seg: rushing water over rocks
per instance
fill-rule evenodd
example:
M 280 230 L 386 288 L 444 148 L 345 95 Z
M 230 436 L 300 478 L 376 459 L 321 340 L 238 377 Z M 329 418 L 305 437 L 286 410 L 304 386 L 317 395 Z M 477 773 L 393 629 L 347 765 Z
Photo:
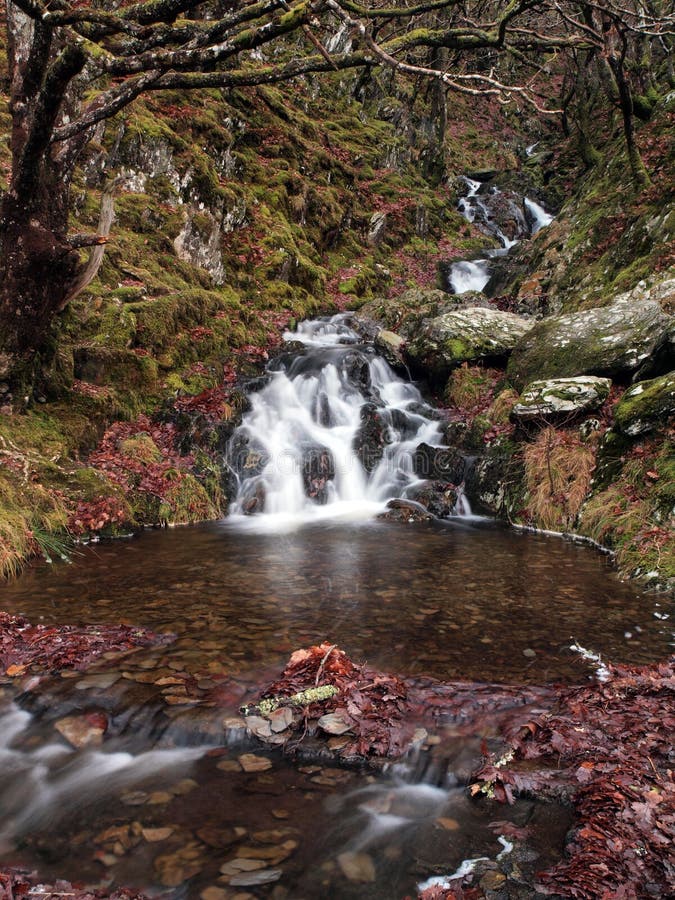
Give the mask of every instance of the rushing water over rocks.
M 296 345 L 269 364 L 267 384 L 251 396 L 251 408 L 231 441 L 229 463 L 239 477 L 239 490 L 232 514 L 261 516 L 273 528 L 284 523 L 342 516 L 353 518 L 373 516 L 390 498 L 414 497 L 427 478 L 438 478 L 443 446 L 438 414 L 425 403 L 417 387 L 397 376 L 386 362 L 348 326 L 348 316 L 342 315 L 301 323 L 297 332 L 284 335 Z M 448 473 L 447 481 L 462 481 L 456 463 Z
M 534 235 L 542 228 L 548 225 L 554 218 L 537 203 L 525 196 L 521 201 L 493 186 L 486 189 L 480 181 L 464 178 L 469 192 L 459 200 L 458 208 L 467 221 L 477 224 L 484 232 L 498 239 L 502 247 L 487 250 L 485 258 L 458 261 L 451 266 L 449 274 L 449 286 L 456 295 L 469 291 L 481 291 L 487 286 L 491 276 L 491 260 L 505 255 L 523 238 Z

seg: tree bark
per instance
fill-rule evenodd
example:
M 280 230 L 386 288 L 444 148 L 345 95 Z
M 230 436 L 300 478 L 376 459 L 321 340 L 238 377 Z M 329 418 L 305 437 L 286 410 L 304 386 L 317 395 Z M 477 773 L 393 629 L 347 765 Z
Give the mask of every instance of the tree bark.
M 67 226 L 69 191 L 69 180 L 53 169 L 46 178 L 44 171 L 29 198 L 22 193 L 7 192 L 0 203 L 0 258 L 3 262 L 0 289 L 0 380 L 4 394 L 11 393 L 17 398 L 30 388 L 46 345 L 56 313 L 63 307 L 67 292 L 76 279 L 81 266 L 79 254 L 67 240 Z

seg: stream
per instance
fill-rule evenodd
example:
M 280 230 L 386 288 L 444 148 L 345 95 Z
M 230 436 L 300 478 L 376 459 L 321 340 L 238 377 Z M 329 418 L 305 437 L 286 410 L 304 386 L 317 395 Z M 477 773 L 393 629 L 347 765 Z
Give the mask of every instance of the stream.
M 570 646 L 575 642 L 615 661 L 649 663 L 668 654 L 673 633 L 659 600 L 619 581 L 605 558 L 583 546 L 514 531 L 471 513 L 460 491 L 446 519 L 409 525 L 376 518 L 393 498 L 412 497 L 424 479 L 417 448 L 443 449 L 439 418 L 414 385 L 397 376 L 341 316 L 302 324 L 251 394 L 251 407 L 233 438 L 228 461 L 240 484 L 232 516 L 218 523 L 146 533 L 136 539 L 80 549 L 69 564 L 37 565 L 3 589 L 2 609 L 44 624 L 128 622 L 177 635 L 173 644 L 100 659 L 86 674 L 66 671 L 36 686 L 24 678 L 19 695 L 8 678 L 0 679 L 0 862 L 38 869 L 44 879 L 63 877 L 102 887 L 128 885 L 165 897 L 210 900 L 251 897 L 401 900 L 429 878 L 451 874 L 472 860 L 510 854 L 512 830 L 527 829 L 527 851 L 516 860 L 526 878 L 559 860 L 571 816 L 564 808 L 521 799 L 510 808 L 470 801 L 463 787 L 486 742 L 498 738 L 500 721 L 440 722 L 418 753 L 380 773 L 309 759 L 292 762 L 247 738 L 235 719 L 239 707 L 277 675 L 293 650 L 329 639 L 356 661 L 403 675 L 517 684 L 585 681 L 594 667 Z M 78 740 L 66 740 L 64 722 L 75 718 L 82 729 Z
M 458 209 L 469 223 L 475 223 L 486 233 L 499 241 L 500 247 L 488 249 L 484 258 L 458 261 L 450 266 L 447 285 L 456 294 L 472 291 L 481 292 L 489 284 L 492 273 L 492 261 L 507 254 L 522 238 L 531 237 L 550 224 L 553 218 L 541 205 L 526 197 L 517 202 L 510 196 L 501 192 L 496 186 L 487 187 L 480 181 L 464 177 L 468 193 L 458 201 Z M 498 223 L 508 221 L 511 227 L 506 230 Z

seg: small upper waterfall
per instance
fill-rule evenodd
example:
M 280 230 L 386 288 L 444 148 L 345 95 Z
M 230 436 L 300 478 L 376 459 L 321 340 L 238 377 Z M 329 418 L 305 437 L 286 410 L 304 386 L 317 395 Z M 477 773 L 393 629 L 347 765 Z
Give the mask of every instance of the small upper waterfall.
M 297 345 L 270 363 L 263 388 L 251 394 L 251 407 L 231 440 L 228 460 L 240 483 L 232 514 L 263 514 L 270 524 L 336 516 L 372 516 L 390 499 L 405 496 L 407 491 L 424 480 L 424 457 L 415 453 L 421 445 L 428 451 L 443 445 L 441 428 L 432 408 L 426 405 L 417 387 L 397 376 L 384 359 L 350 327 L 348 314 L 301 323 L 296 333 L 286 333 L 285 339 Z
M 494 186 L 486 193 L 481 193 L 482 182 L 464 177 L 468 192 L 459 200 L 457 208 L 468 221 L 480 225 L 483 230 L 499 240 L 501 247 L 486 250 L 486 258 L 458 261 L 451 266 L 449 274 L 449 285 L 453 293 L 459 294 L 469 291 L 482 291 L 489 282 L 491 275 L 491 259 L 506 255 L 523 237 L 532 236 L 552 221 L 553 217 L 538 204 L 526 197 L 520 203 Z

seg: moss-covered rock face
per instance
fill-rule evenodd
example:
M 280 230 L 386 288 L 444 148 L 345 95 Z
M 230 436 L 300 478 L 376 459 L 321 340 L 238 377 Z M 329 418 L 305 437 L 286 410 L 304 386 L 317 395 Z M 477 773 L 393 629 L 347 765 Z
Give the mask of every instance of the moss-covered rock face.
M 470 307 L 489 307 L 489 302 L 484 295 L 474 292 L 467 292 L 461 295 L 453 295 L 439 289 L 412 288 L 392 298 L 376 298 L 359 307 L 359 317 L 371 319 L 381 327 L 393 331 L 408 340 L 415 332 L 423 320 L 437 317 L 443 314 Z
M 648 298 L 640 299 L 625 296 L 619 298 L 610 306 L 550 317 L 543 320 L 530 330 L 514 349 L 507 368 L 508 379 L 517 388 L 521 389 L 527 384 L 535 380 L 593 374 L 626 379 L 635 374 L 665 340 L 672 323 L 671 317 L 665 314 L 658 303 Z
M 609 395 L 611 383 L 609 379 L 592 376 L 579 376 L 575 377 L 532 382 L 523 391 L 518 402 L 511 410 L 511 419 L 519 423 L 553 422 L 570 419 L 574 417 L 597 409 L 602 405 Z
M 406 348 L 408 357 L 414 368 L 437 381 L 446 378 L 453 369 L 465 362 L 505 358 L 532 327 L 534 322 L 523 317 L 489 308 L 475 307 L 446 313 L 423 322 L 413 335 Z
M 635 437 L 652 431 L 660 427 L 665 427 L 675 414 L 675 371 L 668 374 L 651 380 L 639 382 L 626 391 L 614 410 L 616 428 L 623 434 L 630 437 Z

